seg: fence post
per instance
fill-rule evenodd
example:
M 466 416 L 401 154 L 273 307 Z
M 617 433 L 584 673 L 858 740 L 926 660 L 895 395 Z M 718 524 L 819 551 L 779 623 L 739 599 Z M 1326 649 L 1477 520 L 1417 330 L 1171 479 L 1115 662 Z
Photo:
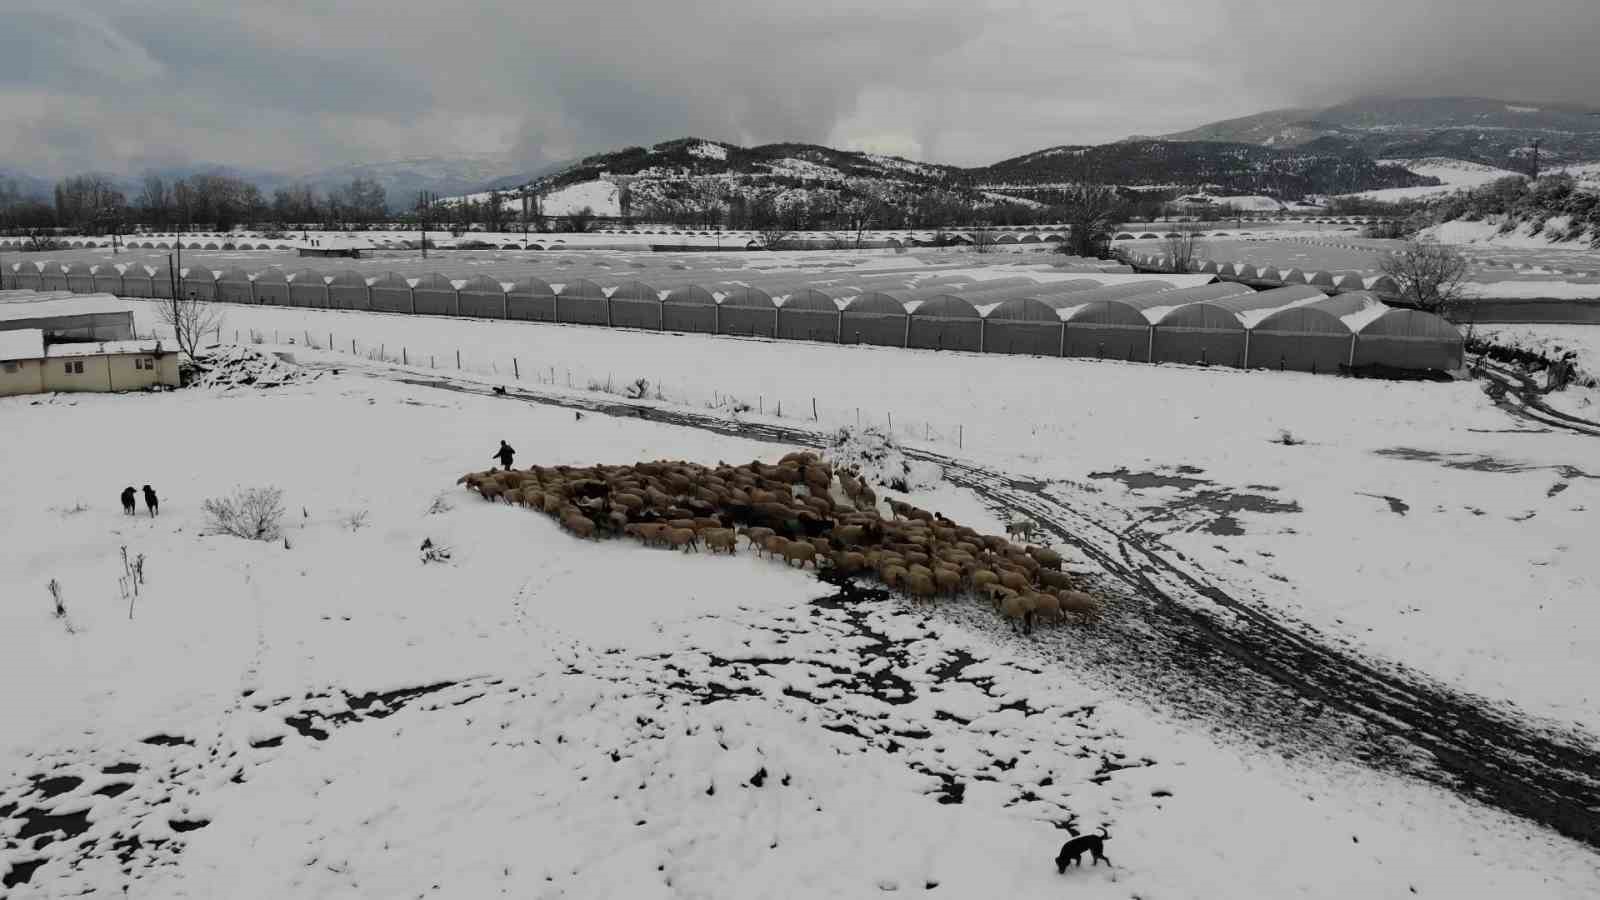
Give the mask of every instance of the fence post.
M 357 355 L 356 340 L 352 338 L 351 342 L 352 348 L 352 355 Z
M 958 449 L 961 449 L 964 445 L 964 426 L 958 424 Z
M 513 358 L 514 376 L 517 380 L 520 380 L 520 369 L 518 359 L 514 356 Z
M 407 348 L 403 344 L 402 351 L 402 359 L 403 365 L 409 365 Z
M 458 348 L 456 351 L 456 355 L 457 369 L 459 370 L 461 367 L 461 358 L 460 351 Z
M 817 408 L 816 399 L 814 396 L 812 400 L 813 412 L 813 417 L 814 421 L 820 421 Z
M 331 352 L 335 352 L 335 346 L 331 331 L 330 330 L 328 337 L 328 350 Z

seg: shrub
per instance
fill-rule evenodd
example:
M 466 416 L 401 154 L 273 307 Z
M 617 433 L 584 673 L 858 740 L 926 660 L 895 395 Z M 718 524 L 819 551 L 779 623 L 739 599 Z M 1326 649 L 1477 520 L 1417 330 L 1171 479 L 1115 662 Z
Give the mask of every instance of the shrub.
M 1297 446 L 1305 443 L 1303 439 L 1296 436 L 1289 429 L 1281 429 L 1278 434 L 1272 441 L 1285 446 Z
M 645 399 L 650 396 L 650 382 L 644 378 L 640 378 L 627 386 L 624 391 L 624 396 L 629 399 L 636 400 Z
M 281 489 L 274 487 L 237 488 L 231 496 L 207 499 L 201 507 L 206 514 L 209 528 L 212 533 L 229 535 L 250 540 L 275 541 L 281 533 L 281 520 L 284 512 Z

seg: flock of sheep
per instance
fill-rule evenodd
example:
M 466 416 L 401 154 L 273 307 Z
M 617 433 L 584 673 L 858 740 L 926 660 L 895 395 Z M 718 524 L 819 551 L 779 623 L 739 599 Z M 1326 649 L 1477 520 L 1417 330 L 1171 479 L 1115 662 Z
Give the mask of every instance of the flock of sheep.
M 794 566 L 829 567 L 844 575 L 870 575 L 919 604 L 971 594 L 988 601 L 1017 628 L 1030 634 L 1035 623 L 1098 622 L 1102 608 L 1097 598 L 1076 588 L 1056 551 L 982 533 L 893 498 L 886 501 L 891 516 L 883 517 L 875 491 L 854 471 L 838 471 L 814 452 L 794 452 L 775 465 L 758 462 L 710 467 L 682 461 L 658 461 L 627 466 L 549 467 L 468 473 L 457 481 L 489 501 L 500 500 L 545 512 L 578 538 L 629 536 L 651 546 L 690 551 L 737 553 L 743 537 L 747 549 Z

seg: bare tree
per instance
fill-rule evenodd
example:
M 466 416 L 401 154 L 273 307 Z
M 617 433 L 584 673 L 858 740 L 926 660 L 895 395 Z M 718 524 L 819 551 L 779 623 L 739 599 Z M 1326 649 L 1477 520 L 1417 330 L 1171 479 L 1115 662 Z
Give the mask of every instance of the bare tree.
M 570 213 L 565 217 L 567 231 L 574 233 L 586 233 L 595 217 L 593 209 L 587 205 Z
M 1069 236 L 1059 244 L 1060 252 L 1087 257 L 1102 257 L 1108 252 L 1111 237 L 1125 210 L 1124 202 L 1114 187 L 1087 180 L 1064 190 L 1063 203 L 1066 220 L 1071 227 Z
M 979 227 L 972 230 L 971 235 L 973 252 L 981 254 L 988 254 L 992 251 L 997 241 L 997 234 L 988 227 Z
M 1416 308 L 1442 315 L 1458 311 L 1467 301 L 1464 285 L 1468 267 L 1467 259 L 1455 249 L 1432 240 L 1411 240 L 1398 250 L 1386 255 L 1380 263 L 1381 271 L 1395 281 L 1402 300 Z
M 1194 271 L 1199 253 L 1202 248 L 1203 229 L 1197 224 L 1184 223 L 1177 226 L 1166 236 L 1164 246 L 1165 254 L 1174 273 L 1182 274 Z
M 193 360 L 199 362 L 201 358 L 198 352 L 205 335 L 219 330 L 224 319 L 221 310 L 209 302 L 201 300 L 192 294 L 186 298 L 175 297 L 157 307 L 161 322 L 173 330 L 176 343 Z

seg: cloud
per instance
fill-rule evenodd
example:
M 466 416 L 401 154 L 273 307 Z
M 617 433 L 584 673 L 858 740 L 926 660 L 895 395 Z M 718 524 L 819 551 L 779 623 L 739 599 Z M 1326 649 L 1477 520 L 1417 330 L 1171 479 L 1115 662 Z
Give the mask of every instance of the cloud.
M 691 135 L 741 142 L 829 142 L 964 164 L 989 162 L 1047 146 L 1167 132 L 1280 106 L 1330 103 L 1361 95 L 1482 95 L 1536 101 L 1587 101 L 1600 69 L 1590 49 L 1595 30 L 1592 0 L 1530 0 L 1512 5 L 1474 0 L 1274 0 L 1130 0 L 1115 4 L 1046 0 L 850 0 L 671 0 L 588 0 L 575 4 L 498 0 L 463 5 L 386 0 L 276 0 L 272 3 L 195 4 L 190 0 L 19 0 L 0 31 L 0 97 L 9 127 L 0 133 L 0 159 L 51 176 L 89 167 L 119 172 L 184 160 L 290 172 L 408 156 L 495 153 L 526 167 L 616 147 Z

